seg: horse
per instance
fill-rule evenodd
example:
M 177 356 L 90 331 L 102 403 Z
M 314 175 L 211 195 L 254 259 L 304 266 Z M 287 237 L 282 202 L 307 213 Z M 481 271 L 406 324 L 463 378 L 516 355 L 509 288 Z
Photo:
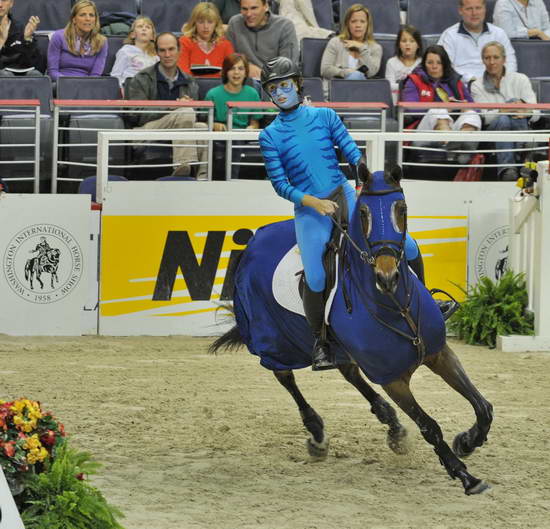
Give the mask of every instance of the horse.
M 24 271 L 26 280 L 30 281 L 30 289 L 33 290 L 33 276 L 35 276 L 42 290 L 44 288 L 44 284 L 40 277 L 42 273 L 50 273 L 50 283 L 52 290 L 54 287 L 54 281 L 59 282 L 57 271 L 59 264 L 60 250 L 56 248 L 48 250 L 42 255 L 31 258 L 27 260 Z
M 377 394 L 362 377 L 360 371 L 372 382 L 380 384 L 389 397 L 415 422 L 425 440 L 431 444 L 443 467 L 452 479 L 460 479 L 466 495 L 479 494 L 490 487 L 487 483 L 469 473 L 461 457 L 466 457 L 485 443 L 492 421 L 492 407 L 471 382 L 457 357 L 446 342 L 445 322 L 435 301 L 424 285 L 409 268 L 404 257 L 404 246 L 407 227 L 407 208 L 401 184 L 401 168 L 368 173 L 361 189 L 348 228 L 332 219 L 341 237 L 338 259 L 336 287 L 327 305 L 328 336 L 338 369 L 371 403 L 380 403 L 391 416 L 391 423 L 374 411 L 381 422 L 391 425 L 388 434 L 389 445 L 396 453 L 404 453 L 405 430 L 399 423 L 393 408 Z M 251 353 L 259 356 L 261 365 L 271 370 L 296 401 L 305 426 L 313 437 L 308 444 L 317 447 L 324 439 L 323 422 L 299 392 L 292 371 L 312 364 L 310 355 L 313 338 L 304 317 L 288 310 L 277 303 L 272 287 L 273 275 L 279 262 L 295 245 L 293 220 L 268 225 L 258 230 L 243 253 L 236 269 L 233 305 L 236 325 L 211 345 L 211 351 L 246 345 Z M 476 420 L 469 430 L 457 434 L 450 449 L 437 422 L 422 409 L 411 392 L 410 379 L 420 365 L 425 365 L 468 401 L 474 409 Z

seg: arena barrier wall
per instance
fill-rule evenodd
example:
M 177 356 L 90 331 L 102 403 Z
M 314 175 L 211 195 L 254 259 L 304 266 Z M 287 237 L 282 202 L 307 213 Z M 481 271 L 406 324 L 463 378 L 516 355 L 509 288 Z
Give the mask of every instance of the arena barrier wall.
M 510 267 L 517 273 L 521 272 L 525 274 L 529 299 L 529 309 L 534 313 L 535 321 L 535 331 L 534 336 L 498 336 L 498 345 L 502 350 L 510 352 L 527 351 L 550 351 L 550 278 L 547 273 L 548 265 L 542 266 L 550 261 L 550 204 L 548 204 L 548 195 L 550 188 L 549 161 L 537 163 L 538 178 L 533 188 L 533 193 L 523 193 L 509 201 L 509 221 L 511 234 Z
M 0 243 L 2 263 L 2 273 L 0 277 L 0 333 L 15 335 L 79 335 L 84 332 L 97 331 L 97 323 L 85 319 L 83 309 L 89 296 L 93 294 L 96 267 L 90 253 L 90 227 L 92 219 L 89 195 L 41 195 L 33 194 L 19 195 L 2 193 L 0 197 Z

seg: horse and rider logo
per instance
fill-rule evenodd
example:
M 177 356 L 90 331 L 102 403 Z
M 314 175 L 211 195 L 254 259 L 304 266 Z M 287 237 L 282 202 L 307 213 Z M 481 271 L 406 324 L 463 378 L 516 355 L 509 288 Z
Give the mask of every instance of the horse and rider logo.
M 19 296 L 27 301 L 42 304 L 58 301 L 66 297 L 79 282 L 82 274 L 83 259 L 80 246 L 74 237 L 65 229 L 55 225 L 47 224 L 40 224 L 25 228 L 12 238 L 8 245 L 4 255 L 3 264 L 4 274 L 12 290 Z
M 480 280 L 483 277 L 487 277 L 494 281 L 498 281 L 508 268 L 509 230 L 509 226 L 502 226 L 494 230 L 484 237 L 477 250 L 475 261 L 475 270 L 476 280 Z

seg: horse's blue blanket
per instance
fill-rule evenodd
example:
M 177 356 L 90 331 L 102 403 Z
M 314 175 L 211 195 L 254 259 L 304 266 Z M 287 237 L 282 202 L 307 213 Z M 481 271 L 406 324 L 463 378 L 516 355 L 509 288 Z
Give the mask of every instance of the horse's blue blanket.
M 376 289 L 372 268 L 360 259 L 359 253 L 348 244 L 346 248 L 345 264 L 340 270 L 340 281 L 329 317 L 331 330 L 337 343 L 331 346 L 339 363 L 349 361 L 346 352 L 353 358 L 371 381 L 380 384 L 385 384 L 395 379 L 418 362 L 418 349 L 413 343 L 414 333 L 388 296 L 381 293 Z M 296 242 L 293 220 L 268 225 L 260 229 L 249 243 L 238 267 L 235 279 L 234 308 L 239 331 L 250 352 L 260 357 L 261 364 L 268 369 L 296 369 L 311 365 L 312 334 L 304 317 L 286 310 L 275 301 L 272 290 L 272 277 L 277 264 Z M 410 311 L 419 329 L 419 335 L 425 344 L 425 354 L 430 355 L 439 351 L 445 343 L 445 326 L 440 310 L 427 290 L 411 272 L 404 258 L 400 266 L 401 277 L 395 296 L 402 306 L 410 305 Z M 380 196 L 360 196 L 350 226 L 350 237 L 364 250 L 368 250 L 361 223 L 359 212 L 361 206 L 370 208 L 372 221 L 372 232 L 368 240 L 395 241 L 396 248 L 402 237 L 390 220 L 393 213 L 392 204 L 404 198 L 400 191 Z M 351 313 L 345 301 L 344 288 L 351 303 Z M 377 179 L 372 189 L 383 189 L 383 185 Z

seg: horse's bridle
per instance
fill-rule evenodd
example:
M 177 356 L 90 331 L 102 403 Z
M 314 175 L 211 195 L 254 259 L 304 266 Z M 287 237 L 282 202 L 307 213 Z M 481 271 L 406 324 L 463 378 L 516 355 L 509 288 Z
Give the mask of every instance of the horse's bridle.
M 363 300 L 365 307 L 374 319 L 394 332 L 409 340 L 417 349 L 417 367 L 423 363 L 426 352 L 426 348 L 420 333 L 420 326 L 415 323 L 410 310 L 412 286 L 408 281 L 405 286 L 406 296 L 405 307 L 400 303 L 393 293 L 389 292 L 389 296 L 397 308 L 388 306 L 372 298 L 371 302 L 389 311 L 399 313 L 407 323 L 413 335 L 408 334 L 386 322 L 375 313 L 368 308 L 369 295 L 356 283 L 356 287 Z M 406 215 L 401 241 L 397 242 L 392 240 L 369 241 L 363 231 L 364 240 L 368 250 L 362 250 L 348 233 L 347 228 L 343 226 L 331 215 L 332 222 L 351 246 L 358 252 L 360 259 L 374 270 L 376 265 L 376 259 L 382 255 L 390 255 L 396 259 L 396 268 L 400 267 L 405 254 L 404 250 L 407 231 L 407 219 Z M 390 189 L 374 191 L 365 191 L 360 193 L 369 196 L 379 196 L 403 191 L 401 187 L 394 187 Z M 348 295 L 343 293 L 349 313 L 352 310 Z M 374 253 L 373 249 L 378 246 L 382 247 Z M 418 324 L 421 318 L 417 317 Z M 397 245 L 397 249 L 392 247 Z

